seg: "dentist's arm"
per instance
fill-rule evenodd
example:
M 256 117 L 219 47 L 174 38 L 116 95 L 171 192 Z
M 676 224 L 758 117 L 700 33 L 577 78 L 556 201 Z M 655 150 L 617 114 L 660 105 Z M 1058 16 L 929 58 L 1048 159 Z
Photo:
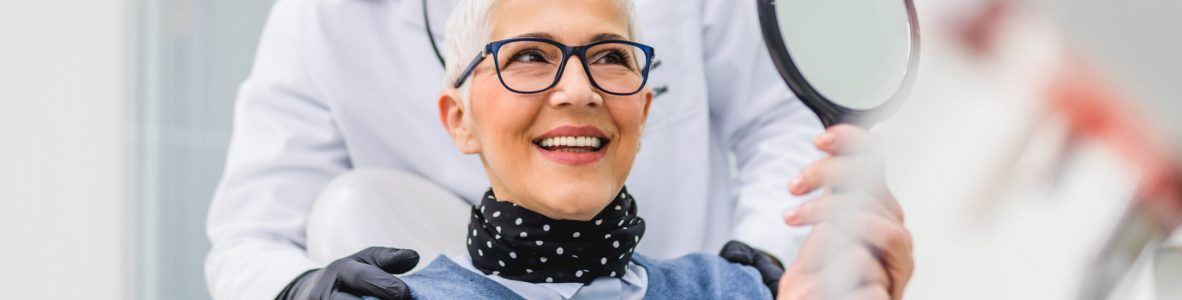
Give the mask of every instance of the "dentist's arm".
M 252 73 L 242 86 L 237 100 L 233 132 L 224 173 L 208 213 L 207 234 L 213 246 L 205 261 L 206 282 L 214 299 L 274 299 L 283 291 L 285 300 L 304 294 L 313 299 L 332 294 L 320 292 L 339 288 L 390 297 L 407 288 L 396 277 L 384 272 L 372 272 L 382 266 L 414 266 L 418 255 L 399 255 L 351 257 L 356 263 L 343 262 L 310 272 L 323 266 L 311 261 L 305 250 L 305 229 L 313 201 L 328 182 L 352 166 L 346 147 L 328 106 L 305 67 L 303 50 L 310 48 L 302 39 L 316 31 L 315 10 L 310 0 L 280 0 L 275 4 L 261 39 Z M 361 286 L 367 283 L 390 283 L 379 287 Z M 393 293 L 376 293 L 387 289 Z
M 788 89 L 773 65 L 760 34 L 754 5 L 737 5 L 731 0 L 705 0 L 704 4 L 703 57 L 706 62 L 711 116 L 722 141 L 735 156 L 738 169 L 735 185 L 737 194 L 733 233 L 735 239 L 775 255 L 786 263 L 793 261 L 809 230 L 784 226 L 781 216 L 782 211 L 804 203 L 807 197 L 790 195 L 784 187 L 805 165 L 822 157 L 822 153 L 813 146 L 811 140 L 823 130 L 819 121 Z

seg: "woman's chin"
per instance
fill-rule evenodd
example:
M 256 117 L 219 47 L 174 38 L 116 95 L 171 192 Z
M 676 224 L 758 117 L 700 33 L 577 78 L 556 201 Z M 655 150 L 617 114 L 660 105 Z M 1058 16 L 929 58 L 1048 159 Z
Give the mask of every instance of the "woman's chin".
M 561 220 L 570 220 L 587 221 L 592 219 L 608 205 L 615 196 L 614 193 L 606 193 L 603 191 L 609 188 L 605 187 L 597 190 L 568 190 L 563 193 L 554 194 L 549 197 L 542 197 L 546 203 L 543 203 L 549 212 L 538 212 L 544 214 L 551 218 Z

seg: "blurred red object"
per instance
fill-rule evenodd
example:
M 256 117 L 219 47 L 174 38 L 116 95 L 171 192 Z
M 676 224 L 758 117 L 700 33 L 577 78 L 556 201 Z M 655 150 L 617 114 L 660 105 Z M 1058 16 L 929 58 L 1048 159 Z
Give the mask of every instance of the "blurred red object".
M 1182 223 L 1182 171 L 1177 156 L 1171 153 L 1164 134 L 1139 114 L 1136 107 L 1127 102 L 1122 94 L 1098 73 L 1075 55 L 1067 55 L 1070 57 L 1056 76 L 1048 90 L 1048 98 L 1052 112 L 1061 114 L 1067 118 L 1072 136 L 1098 141 L 1111 147 L 1140 173 L 1138 199 L 1142 200 L 1142 211 L 1167 229 L 1178 228 Z
M 1012 10 L 1012 5 L 1011 0 L 987 0 L 983 7 L 967 20 L 962 23 L 959 22 L 959 36 L 961 44 L 965 46 L 970 53 L 978 57 L 986 57 L 991 55 L 995 50 L 999 32 L 1006 18 Z

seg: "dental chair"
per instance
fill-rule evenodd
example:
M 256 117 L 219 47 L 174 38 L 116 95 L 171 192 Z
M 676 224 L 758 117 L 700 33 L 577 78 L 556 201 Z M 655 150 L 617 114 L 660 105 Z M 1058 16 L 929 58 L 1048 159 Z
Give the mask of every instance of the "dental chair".
M 463 240 L 468 224 L 471 205 L 438 185 L 417 175 L 401 171 L 381 169 L 357 169 L 341 175 L 326 186 L 314 203 L 307 226 L 307 252 L 313 260 L 324 265 L 372 246 L 414 249 L 420 254 L 421 260 L 414 272 L 424 267 L 438 255 L 454 255 L 467 253 Z

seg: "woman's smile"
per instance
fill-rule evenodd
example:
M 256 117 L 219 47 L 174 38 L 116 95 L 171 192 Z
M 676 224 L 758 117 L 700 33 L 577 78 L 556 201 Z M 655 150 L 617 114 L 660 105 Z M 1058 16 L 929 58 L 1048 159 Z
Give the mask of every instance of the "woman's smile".
M 592 126 L 568 126 L 555 128 L 536 138 L 532 142 L 536 150 L 544 157 L 557 163 L 571 165 L 584 165 L 598 162 L 606 156 L 608 149 L 607 145 L 612 141 L 599 128 Z

